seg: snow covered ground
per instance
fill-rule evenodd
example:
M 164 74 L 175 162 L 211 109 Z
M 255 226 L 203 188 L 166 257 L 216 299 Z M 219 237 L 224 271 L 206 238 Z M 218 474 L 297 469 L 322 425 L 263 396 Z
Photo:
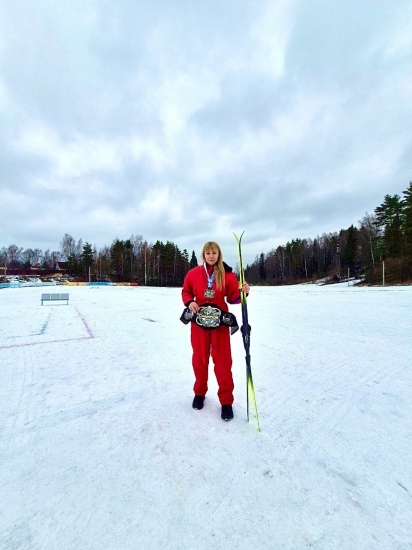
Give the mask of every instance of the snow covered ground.
M 70 304 L 40 305 L 41 288 L 0 289 L 0 549 L 5 550 L 103 550 L 154 549 L 179 550 L 276 549 L 403 550 L 412 549 L 412 287 L 357 288 L 345 285 L 253 288 L 249 300 L 252 364 L 262 432 L 257 433 L 255 420 L 246 421 L 244 352 L 239 332 L 232 337 L 235 384 L 234 421 L 222 422 L 213 372 L 204 410 L 191 409 L 193 379 L 188 327 L 178 321 L 182 308 L 179 289 L 118 287 L 69 287 Z M 241 319 L 239 306 L 231 309 Z

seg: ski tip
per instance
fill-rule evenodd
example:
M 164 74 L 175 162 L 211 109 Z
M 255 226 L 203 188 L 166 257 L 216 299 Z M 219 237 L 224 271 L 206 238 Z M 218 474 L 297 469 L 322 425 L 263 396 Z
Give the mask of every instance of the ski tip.
M 239 238 L 233 231 L 233 234 L 235 238 L 238 242 L 240 242 L 245 231 L 241 231 L 243 232 L 239 235 L 241 236 Z

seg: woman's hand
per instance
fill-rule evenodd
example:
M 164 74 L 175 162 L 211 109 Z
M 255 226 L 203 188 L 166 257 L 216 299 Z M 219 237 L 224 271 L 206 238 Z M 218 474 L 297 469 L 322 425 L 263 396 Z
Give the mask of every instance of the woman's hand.
M 199 305 L 195 302 L 194 301 L 189 304 L 188 309 L 194 313 L 196 313 L 199 309 Z
M 241 288 L 241 290 L 248 294 L 250 291 L 250 287 L 248 283 L 246 282 L 244 282 Z

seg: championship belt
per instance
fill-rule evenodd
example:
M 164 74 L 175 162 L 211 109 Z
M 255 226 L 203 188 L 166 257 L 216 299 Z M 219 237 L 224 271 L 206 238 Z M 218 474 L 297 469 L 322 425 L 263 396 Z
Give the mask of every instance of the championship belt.
M 180 318 L 181 321 L 185 324 L 192 322 L 196 324 L 200 327 L 206 330 L 211 330 L 223 326 L 229 327 L 232 336 L 239 328 L 236 318 L 232 313 L 223 311 L 214 304 L 208 303 L 201 305 L 197 313 L 193 313 L 189 308 L 185 308 Z

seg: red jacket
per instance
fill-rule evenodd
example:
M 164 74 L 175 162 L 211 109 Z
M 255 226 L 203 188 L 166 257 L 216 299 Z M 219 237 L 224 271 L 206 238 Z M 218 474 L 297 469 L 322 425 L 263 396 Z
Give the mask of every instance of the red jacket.
M 186 308 L 190 302 L 195 301 L 199 306 L 205 303 L 213 303 L 223 311 L 228 311 L 227 303 L 232 304 L 236 304 L 241 302 L 238 282 L 235 275 L 230 267 L 225 264 L 225 282 L 224 286 L 221 290 L 217 289 L 215 280 L 212 287 L 215 292 L 214 298 L 208 298 L 204 297 L 204 292 L 208 287 L 208 283 L 204 265 L 198 266 L 190 270 L 185 277 L 182 293 L 182 298 Z

